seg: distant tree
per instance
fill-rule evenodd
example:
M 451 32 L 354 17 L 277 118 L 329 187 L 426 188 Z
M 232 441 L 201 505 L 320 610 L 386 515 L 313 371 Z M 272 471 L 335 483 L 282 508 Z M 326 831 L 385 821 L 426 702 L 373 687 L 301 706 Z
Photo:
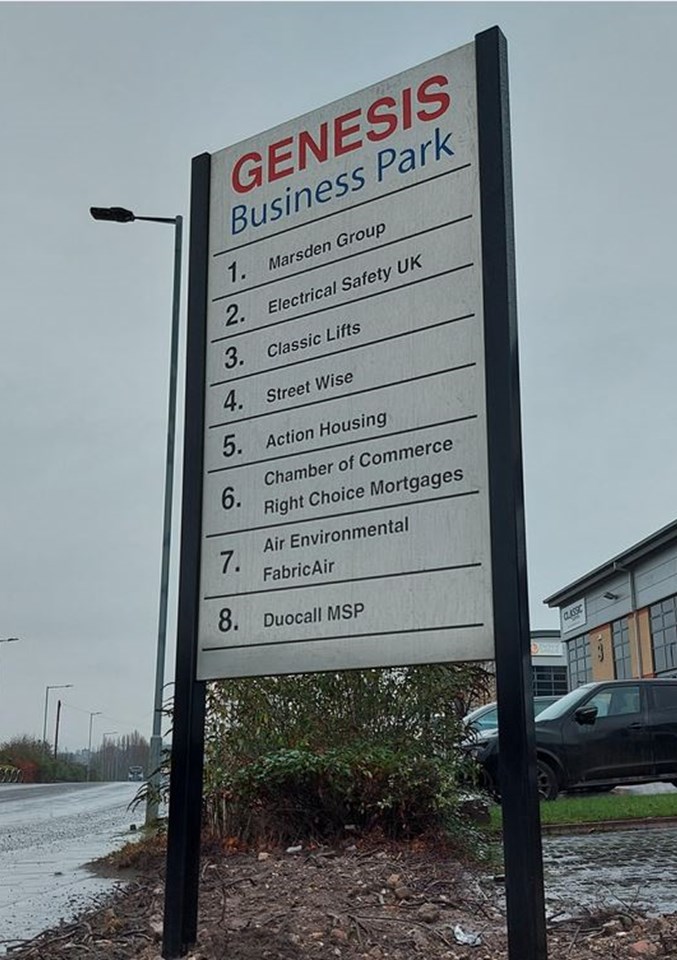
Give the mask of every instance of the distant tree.
M 150 772 L 148 768 L 149 762 L 149 744 L 147 740 L 137 729 L 130 734 L 120 736 L 115 739 L 109 736 L 98 750 L 92 751 L 91 768 L 100 780 L 127 780 L 129 768 L 133 766 L 141 766 L 146 775 Z
M 50 745 L 26 734 L 0 744 L 0 764 L 8 764 L 21 770 L 23 782 L 82 782 L 86 776 L 86 768 L 81 764 L 73 762 L 61 756 L 55 759 Z

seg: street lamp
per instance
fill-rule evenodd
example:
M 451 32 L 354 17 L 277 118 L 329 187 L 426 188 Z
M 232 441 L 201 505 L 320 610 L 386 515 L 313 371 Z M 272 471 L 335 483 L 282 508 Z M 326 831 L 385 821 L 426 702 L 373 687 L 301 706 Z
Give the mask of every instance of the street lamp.
M 90 779 L 91 755 L 92 727 L 93 723 L 93 718 L 98 715 L 101 715 L 102 711 L 89 712 L 89 726 L 88 747 L 87 760 L 86 779 L 88 783 Z
M 47 726 L 48 706 L 49 694 L 50 690 L 72 688 L 74 684 L 63 684 L 59 685 L 50 685 L 46 686 L 45 693 L 44 715 L 43 722 L 43 732 L 42 736 L 43 748 L 46 752 L 47 746 L 47 742 L 46 738 L 47 734 Z
M 146 806 L 146 825 L 157 821 L 159 792 L 161 780 L 159 768 L 161 760 L 164 671 L 165 667 L 172 514 L 176 406 L 182 249 L 182 232 L 183 218 L 179 215 L 173 218 L 137 216 L 130 210 L 120 207 L 90 207 L 90 214 L 95 220 L 128 223 L 138 220 L 151 222 L 173 224 L 175 228 L 172 311 L 168 415 L 165 470 L 163 535 L 155 679 L 152 733 L 149 752 L 150 780 Z

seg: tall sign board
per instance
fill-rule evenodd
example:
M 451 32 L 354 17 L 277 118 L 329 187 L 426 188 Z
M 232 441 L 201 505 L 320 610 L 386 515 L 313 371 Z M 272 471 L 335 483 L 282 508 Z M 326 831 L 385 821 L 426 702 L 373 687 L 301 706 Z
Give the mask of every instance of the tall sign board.
M 198 677 L 202 678 L 493 658 L 493 641 L 476 94 L 474 43 L 212 156 L 211 168 Z
M 183 523 L 174 729 L 163 957 L 179 957 L 196 937 L 204 695 L 204 681 L 221 678 L 474 660 L 496 659 L 501 723 L 512 735 L 501 752 L 510 757 L 511 773 L 502 783 L 506 842 L 510 957 L 543 960 L 542 889 L 530 695 L 511 211 L 505 41 L 496 27 L 472 43 L 241 143 L 194 159 L 187 359 Z M 513 907 L 528 902 L 533 910 L 526 932 Z

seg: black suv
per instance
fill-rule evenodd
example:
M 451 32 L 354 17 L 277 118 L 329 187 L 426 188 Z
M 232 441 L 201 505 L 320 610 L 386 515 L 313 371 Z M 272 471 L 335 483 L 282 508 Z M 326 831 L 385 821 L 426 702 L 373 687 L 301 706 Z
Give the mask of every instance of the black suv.
M 591 683 L 580 687 L 561 698 L 537 716 L 535 722 L 539 794 L 544 799 L 554 799 L 561 790 L 602 789 L 622 784 L 662 781 L 677 783 L 677 680 L 637 679 Z M 495 792 L 498 782 L 498 734 L 494 731 L 467 743 L 467 748 L 481 766 L 491 789 Z

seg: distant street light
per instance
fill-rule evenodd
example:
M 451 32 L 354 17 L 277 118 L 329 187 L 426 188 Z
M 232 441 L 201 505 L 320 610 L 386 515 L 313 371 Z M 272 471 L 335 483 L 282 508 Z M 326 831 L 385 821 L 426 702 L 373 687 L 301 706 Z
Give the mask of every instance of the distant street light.
M 167 615 L 170 565 L 176 406 L 182 249 L 182 231 L 183 219 L 180 215 L 172 218 L 136 216 L 131 210 L 120 207 L 90 207 L 90 214 L 95 220 L 128 223 L 136 220 L 172 224 L 175 229 L 172 316 L 167 437 L 165 471 L 163 536 L 154 698 L 152 733 L 149 752 L 150 782 L 147 798 L 145 819 L 147 825 L 156 821 L 158 814 L 158 801 L 161 779 L 159 770 L 162 750 L 162 721 L 164 676 L 166 653 Z
M 102 711 L 97 711 L 89 713 L 89 730 L 88 743 L 87 760 L 86 779 L 88 783 L 90 779 L 91 757 L 91 750 L 92 732 L 93 718 L 98 715 L 101 715 Z
M 44 713 L 43 724 L 43 731 L 42 738 L 43 748 L 46 752 L 47 746 L 47 724 L 48 708 L 49 694 L 50 690 L 72 688 L 74 684 L 61 684 L 59 685 L 50 685 L 46 686 L 45 693 Z

